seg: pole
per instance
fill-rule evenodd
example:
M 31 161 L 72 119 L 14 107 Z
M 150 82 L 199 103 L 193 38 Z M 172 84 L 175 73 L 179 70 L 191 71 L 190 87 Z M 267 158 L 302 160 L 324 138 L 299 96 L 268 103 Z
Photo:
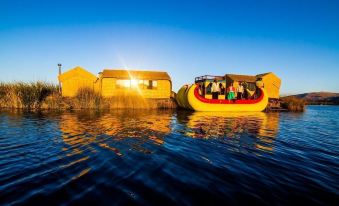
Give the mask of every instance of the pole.
M 59 72 L 59 76 L 60 78 L 61 72 L 61 68 L 62 64 L 60 63 L 58 63 Z M 59 78 L 58 78 L 59 86 L 59 91 L 60 95 L 62 91 L 61 88 L 61 83 Z

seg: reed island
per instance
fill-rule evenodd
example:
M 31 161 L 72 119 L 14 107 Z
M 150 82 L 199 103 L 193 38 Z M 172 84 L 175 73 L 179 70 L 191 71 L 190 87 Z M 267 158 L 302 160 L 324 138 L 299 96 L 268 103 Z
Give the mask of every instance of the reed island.
M 97 75 L 92 74 L 85 69 L 79 66 L 62 73 L 59 68 L 58 85 L 44 82 L 36 82 L 26 83 L 22 82 L 6 83 L 0 83 L 0 108 L 14 108 L 34 110 L 45 109 L 71 110 L 76 109 L 118 109 L 122 108 L 141 109 L 173 109 L 178 108 L 199 111 L 288 111 L 303 111 L 305 107 L 305 102 L 296 98 L 280 99 L 280 90 L 281 82 L 280 78 L 271 72 L 255 75 L 247 75 L 227 74 L 223 76 L 217 76 L 207 75 L 196 77 L 194 83 L 188 85 L 184 85 L 179 89 L 178 93 L 172 92 L 172 81 L 167 72 L 161 71 L 146 71 L 111 69 L 105 69 Z

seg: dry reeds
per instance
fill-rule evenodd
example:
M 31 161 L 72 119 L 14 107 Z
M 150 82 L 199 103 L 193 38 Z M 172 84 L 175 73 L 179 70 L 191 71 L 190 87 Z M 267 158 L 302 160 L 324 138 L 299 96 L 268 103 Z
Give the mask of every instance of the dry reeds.
M 16 108 L 33 109 L 40 108 L 46 97 L 54 93 L 58 90 L 57 86 L 45 82 L 23 83 L 25 82 L 6 83 L 0 82 L 0 107 L 7 108 Z
M 306 102 L 302 99 L 296 97 L 290 96 L 291 97 L 286 97 L 282 98 L 282 101 L 281 106 L 289 111 L 297 112 L 301 112 L 305 110 Z
M 75 108 L 83 109 L 84 108 L 101 108 L 102 97 L 101 96 L 99 93 L 90 88 L 85 87 L 79 89 L 76 95 L 76 100 Z
M 8 83 L 0 83 L 0 108 L 7 108 L 30 109 L 28 110 L 37 109 L 62 109 L 60 110 L 69 109 L 173 109 L 177 107 L 176 103 L 174 99 L 145 99 L 142 95 L 130 93 L 128 93 L 117 96 L 103 98 L 99 93 L 90 88 L 80 88 L 75 96 L 76 97 L 62 97 L 58 91 L 58 86 L 48 83 L 43 82 L 27 83 L 22 82 Z

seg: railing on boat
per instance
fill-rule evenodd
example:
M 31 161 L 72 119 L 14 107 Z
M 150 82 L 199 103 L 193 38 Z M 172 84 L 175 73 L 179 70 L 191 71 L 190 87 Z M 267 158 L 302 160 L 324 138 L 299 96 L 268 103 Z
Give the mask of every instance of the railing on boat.
M 212 80 L 216 79 L 219 80 L 225 80 L 225 77 L 223 76 L 207 75 L 203 75 L 203 76 L 196 77 L 195 79 L 195 83 L 203 82 L 207 80 Z

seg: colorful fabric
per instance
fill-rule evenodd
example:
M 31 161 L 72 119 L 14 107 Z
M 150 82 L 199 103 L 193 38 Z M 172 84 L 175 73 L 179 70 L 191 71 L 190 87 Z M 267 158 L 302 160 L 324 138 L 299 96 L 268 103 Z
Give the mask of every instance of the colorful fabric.
M 235 90 L 233 86 L 229 86 L 228 89 L 229 92 L 235 92 Z
M 227 99 L 230 100 L 235 99 L 235 93 L 232 91 L 228 93 Z

